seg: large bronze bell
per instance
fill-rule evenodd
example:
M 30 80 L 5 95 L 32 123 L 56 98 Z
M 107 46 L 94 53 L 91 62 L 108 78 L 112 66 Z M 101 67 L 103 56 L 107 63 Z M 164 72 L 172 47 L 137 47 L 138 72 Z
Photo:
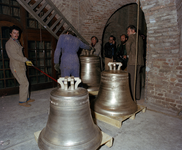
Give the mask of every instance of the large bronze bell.
M 112 116 L 119 116 L 128 115 L 133 113 L 137 111 L 137 104 L 132 100 L 129 88 L 128 75 L 128 73 L 124 71 L 120 70 L 120 68 L 122 65 L 121 63 L 108 63 L 110 70 L 103 71 L 101 75 L 101 81 L 98 95 L 96 99 L 95 100 L 93 108 L 95 112 L 105 115 Z M 117 70 L 116 71 L 116 66 L 117 64 L 119 65 Z
M 100 64 L 100 60 L 99 56 L 96 56 L 92 54 L 92 51 L 90 52 L 86 50 L 85 50 L 82 56 L 80 56 L 81 70 L 81 78 L 83 85 L 83 87 L 87 89 L 89 91 L 98 91 L 100 83 L 101 69 Z
M 90 110 L 88 93 L 86 89 L 82 88 L 77 88 L 78 84 L 82 81 L 78 78 L 70 77 L 60 78 L 57 81 L 61 84 L 61 88 L 51 91 L 50 102 L 50 112 L 46 127 L 42 130 L 38 139 L 38 145 L 41 150 L 96 150 L 100 145 L 102 139 L 102 135 L 100 129 L 94 124 L 92 119 Z M 72 82 L 69 88 L 68 86 L 68 81 Z M 76 79 L 76 85 L 74 83 Z

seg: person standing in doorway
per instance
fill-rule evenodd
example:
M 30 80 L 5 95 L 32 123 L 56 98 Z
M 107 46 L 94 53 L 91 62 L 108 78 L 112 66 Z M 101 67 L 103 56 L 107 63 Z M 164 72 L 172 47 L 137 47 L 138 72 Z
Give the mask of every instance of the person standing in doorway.
M 25 57 L 24 56 L 22 51 L 23 47 L 20 44 L 19 40 L 20 28 L 14 25 L 10 27 L 10 36 L 11 36 L 9 40 L 7 41 L 5 46 L 6 48 L 7 53 L 10 60 L 10 69 L 13 75 L 16 79 L 20 85 L 19 88 L 19 105 L 21 106 L 30 107 L 31 105 L 27 103 L 30 102 L 36 101 L 34 100 L 29 98 L 29 83 L 27 79 L 26 73 L 26 69 L 25 62 L 26 64 L 26 65 L 31 66 L 33 65 L 31 61 L 30 61 Z
M 96 36 L 92 36 L 91 39 L 91 46 L 94 50 L 94 53 L 93 54 L 97 56 L 101 57 L 101 46 L 99 42 L 98 44 L 98 38 Z
M 116 59 L 117 62 L 121 62 L 122 64 L 122 65 L 121 69 L 124 70 L 127 66 L 127 61 L 128 61 L 126 49 L 126 42 L 128 38 L 127 35 L 123 34 L 120 36 L 120 38 L 121 42 L 122 43 L 117 46 Z
M 94 53 L 93 54 L 97 56 L 99 56 L 100 60 L 101 68 L 101 70 L 103 70 L 102 67 L 103 69 L 102 65 L 102 61 L 101 52 L 101 44 L 98 42 L 98 38 L 96 36 L 92 36 L 91 39 L 91 46 L 94 51 Z
M 109 38 L 109 42 L 106 43 L 104 47 L 104 51 L 105 63 L 105 70 L 109 70 L 108 63 L 111 62 L 115 62 L 116 58 L 115 59 L 116 53 L 116 46 L 114 42 L 112 42 L 116 40 L 116 39 L 112 34 Z
M 137 58 L 137 62 L 135 61 L 136 59 L 136 27 L 133 25 L 131 25 L 127 27 L 128 41 L 126 42 L 126 46 L 127 54 L 129 57 L 127 65 L 127 69 L 128 73 L 129 73 L 131 94 L 134 100 L 134 88 L 137 89 L 135 91 L 135 97 L 138 101 L 140 99 L 141 93 L 140 88 L 141 90 L 140 83 L 140 70 L 141 68 L 144 64 L 144 60 L 143 56 L 144 52 L 143 47 L 143 41 L 141 37 L 142 36 L 138 36 L 138 47 Z M 135 65 L 137 65 L 136 72 L 136 79 L 135 78 Z M 135 87 L 134 87 L 134 83 L 135 79 L 136 81 Z

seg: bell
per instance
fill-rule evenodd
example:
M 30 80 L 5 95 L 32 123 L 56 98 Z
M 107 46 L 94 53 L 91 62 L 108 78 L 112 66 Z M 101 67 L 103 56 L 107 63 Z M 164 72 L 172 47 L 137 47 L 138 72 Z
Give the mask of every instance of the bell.
M 101 81 L 98 95 L 94 102 L 94 111 L 100 114 L 111 116 L 119 116 L 128 115 L 133 113 L 137 111 L 137 105 L 132 99 L 130 92 L 128 78 L 128 73 L 124 71 L 120 70 L 120 69 L 122 65 L 121 63 L 111 63 L 111 62 L 107 64 L 109 65 L 110 70 L 103 71 L 101 75 Z M 116 65 L 119 65 L 117 71 L 116 69 Z
M 88 93 L 86 89 L 82 88 L 78 88 L 78 84 L 82 81 L 78 78 L 70 77 L 63 78 L 59 78 L 58 81 L 61 85 L 61 88 L 51 91 L 50 102 L 50 111 L 47 123 L 45 128 L 41 132 L 38 139 L 38 145 L 41 150 L 96 150 L 100 145 L 102 139 L 102 135 L 100 130 L 94 123 L 91 116 L 89 101 Z M 68 88 L 68 82 L 72 85 Z M 77 82 L 74 84 L 75 80 Z
M 101 69 L 100 64 L 100 60 L 99 56 L 96 56 L 92 54 L 92 50 L 90 53 L 88 51 L 84 50 L 84 52 L 82 56 L 80 56 L 81 70 L 81 78 L 83 85 L 83 87 L 87 89 L 89 91 L 98 91 L 100 83 Z

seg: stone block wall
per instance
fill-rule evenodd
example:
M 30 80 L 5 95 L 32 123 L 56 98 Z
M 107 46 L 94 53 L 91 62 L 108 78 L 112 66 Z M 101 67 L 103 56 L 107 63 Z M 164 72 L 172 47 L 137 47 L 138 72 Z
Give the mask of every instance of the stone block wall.
M 140 0 L 141 4 L 141 8 L 144 13 L 147 26 L 147 53 L 146 74 L 146 78 L 145 99 L 147 103 L 152 104 L 173 110 L 177 111 L 182 108 L 182 57 L 181 53 L 182 49 L 180 45 L 180 41 L 181 35 L 180 30 L 182 22 L 181 20 L 182 10 L 182 4 L 181 0 Z M 96 35 L 101 43 L 102 41 L 105 26 L 112 15 L 116 11 L 124 5 L 137 2 L 134 0 L 81 0 L 76 1 L 70 0 L 52 0 L 60 10 L 65 16 L 81 34 L 90 44 L 90 38 L 92 35 Z

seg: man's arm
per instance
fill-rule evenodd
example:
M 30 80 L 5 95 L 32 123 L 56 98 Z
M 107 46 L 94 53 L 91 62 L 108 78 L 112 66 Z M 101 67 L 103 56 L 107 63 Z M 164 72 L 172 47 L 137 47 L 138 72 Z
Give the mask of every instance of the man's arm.
M 62 48 L 61 50 L 61 46 L 62 36 L 60 36 L 58 41 L 57 44 L 56 49 L 54 53 L 54 62 L 55 64 L 59 64 L 59 60 Z
M 103 54 L 104 58 L 107 56 L 109 50 L 108 45 L 108 43 L 105 43 L 104 48 L 104 52 L 103 50 L 104 56 Z
M 116 45 L 114 45 L 114 53 L 113 60 L 115 63 L 117 56 L 116 54 L 117 50 Z
M 22 62 L 26 62 L 27 60 L 27 58 L 23 56 L 21 56 L 17 53 L 18 52 L 13 49 L 15 49 L 14 44 L 11 44 L 9 43 L 5 45 L 6 49 L 7 52 L 9 57 L 19 61 Z
M 117 47 L 116 52 L 116 56 L 118 56 L 120 52 L 120 48 L 121 50 L 120 46 L 122 45 L 118 44 Z
M 91 47 L 84 43 L 80 40 L 79 39 L 80 43 L 80 48 L 89 50 L 93 49 Z
M 131 50 L 131 39 L 130 37 L 126 43 L 126 52 L 128 56 Z
M 123 44 L 124 54 L 122 55 L 127 55 L 126 47 L 126 43 L 124 46 Z

